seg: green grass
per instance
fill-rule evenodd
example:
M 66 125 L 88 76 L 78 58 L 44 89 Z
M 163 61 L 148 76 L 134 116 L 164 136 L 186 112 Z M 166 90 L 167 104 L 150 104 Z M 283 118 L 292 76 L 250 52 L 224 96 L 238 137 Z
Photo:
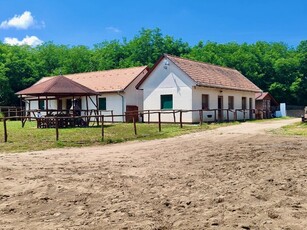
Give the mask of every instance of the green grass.
M 275 130 L 271 131 L 275 134 L 286 135 L 292 135 L 307 136 L 307 122 L 303 123 L 302 122 L 298 122 L 296 123 L 282 127 L 282 128 Z
M 189 133 L 194 132 L 218 128 L 218 127 L 236 124 L 240 122 L 205 124 L 201 126 L 197 125 L 185 125 L 181 129 L 179 125 L 162 124 L 162 132 L 158 132 L 158 124 L 137 124 L 137 131 L 138 135 L 134 135 L 133 124 L 126 123 L 112 124 L 105 125 L 105 137 L 103 141 L 101 138 L 101 127 L 75 128 L 71 128 L 59 129 L 59 141 L 55 141 L 55 129 L 52 128 L 48 129 L 36 129 L 36 122 L 26 122 L 25 127 L 21 128 L 21 121 L 7 121 L 8 138 L 8 142 L 4 144 L 3 122 L 0 122 L 0 152 L 18 152 L 49 149 L 51 148 L 78 147 L 96 145 L 103 145 L 112 143 L 116 143 L 133 140 L 148 140 L 172 137 Z
M 274 118 L 266 119 L 249 120 L 246 122 L 251 122 L 255 123 L 253 122 L 258 123 L 267 122 L 279 120 L 291 119 L 292 117 L 285 116 L 285 117 Z

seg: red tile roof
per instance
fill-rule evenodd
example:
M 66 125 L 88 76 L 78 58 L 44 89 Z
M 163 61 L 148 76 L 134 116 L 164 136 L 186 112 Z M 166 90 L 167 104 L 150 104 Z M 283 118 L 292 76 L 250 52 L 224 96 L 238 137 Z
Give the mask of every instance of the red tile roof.
M 137 86 L 137 89 L 142 84 L 159 63 L 166 58 L 172 62 L 180 69 L 190 77 L 195 82 L 197 86 L 204 86 L 209 87 L 230 89 L 254 92 L 261 92 L 262 90 L 249 80 L 237 70 L 229 68 L 191 60 L 170 55 L 164 54 L 155 64 L 152 68 L 140 82 Z
M 268 92 L 265 92 L 261 93 L 255 93 L 255 97 L 256 101 L 267 100 L 271 100 L 271 103 L 274 105 L 279 105 L 279 104 L 272 95 Z
M 261 89 L 259 88 L 238 71 L 234 69 L 229 68 L 191 60 L 177 57 L 165 54 L 167 55 L 163 55 L 170 60 L 189 76 L 191 78 L 195 81 L 198 86 L 203 86 L 232 89 L 239 90 L 257 92 L 261 92 Z
M 126 89 L 132 82 L 135 79 L 142 73 L 145 75 L 147 72 L 147 66 L 142 66 L 140 67 L 136 67 L 120 69 L 108 70 L 103 71 L 91 72 L 72 74 L 66 75 L 64 76 L 68 78 L 97 92 L 111 92 L 122 91 Z M 45 77 L 41 79 L 38 83 L 42 82 L 54 77 L 56 76 L 50 77 Z
M 258 100 L 262 100 L 267 96 L 270 94 L 268 92 L 264 92 L 262 93 L 255 93 L 255 99 Z
M 81 96 L 90 95 L 94 95 L 98 94 L 94 91 L 82 85 L 63 76 L 58 76 L 49 79 L 45 81 L 41 82 L 21 91 L 20 91 L 15 94 L 22 95 L 33 95 L 31 96 L 40 95 L 50 96 L 63 95 L 76 95 Z

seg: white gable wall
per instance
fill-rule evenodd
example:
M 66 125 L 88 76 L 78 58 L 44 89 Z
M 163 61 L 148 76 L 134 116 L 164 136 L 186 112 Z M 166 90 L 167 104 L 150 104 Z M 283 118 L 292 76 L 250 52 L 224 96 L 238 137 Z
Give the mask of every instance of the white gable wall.
M 170 94 L 173 95 L 173 109 L 192 110 L 192 88 L 196 83 L 191 79 L 174 64 L 168 60 L 168 65 L 165 65 L 165 61 L 161 61 L 151 73 L 149 77 L 143 83 L 140 88 L 143 90 L 143 96 L 144 100 L 143 102 L 144 110 L 161 110 L 161 95 L 166 95 Z M 173 114 L 161 114 L 161 122 L 174 122 Z M 187 122 L 192 122 L 192 113 L 183 113 L 183 120 Z M 150 116 L 150 121 L 158 121 L 158 114 L 154 114 Z M 148 117 L 146 114 L 144 117 L 144 121 L 148 121 Z M 176 116 L 176 121 L 179 121 L 179 112 Z
M 136 89 L 136 86 L 145 75 L 146 75 L 147 71 L 148 70 L 144 70 L 135 80 L 131 82 L 131 83 L 125 90 L 125 95 L 124 93 L 125 99 L 125 104 L 126 104 L 125 108 L 126 110 L 126 106 L 133 105 L 133 106 L 137 106 L 139 111 L 142 111 L 143 109 L 143 91 L 139 90 Z

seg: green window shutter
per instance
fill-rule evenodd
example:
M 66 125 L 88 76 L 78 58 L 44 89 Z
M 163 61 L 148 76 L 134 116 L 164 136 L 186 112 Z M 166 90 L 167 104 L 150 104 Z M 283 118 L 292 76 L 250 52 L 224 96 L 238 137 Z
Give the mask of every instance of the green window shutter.
M 99 108 L 98 106 L 99 110 L 106 110 L 106 98 L 99 98 Z
M 41 110 L 45 110 L 45 101 L 43 100 L 39 100 L 39 109 Z
M 173 95 L 161 95 L 161 109 L 173 109 Z

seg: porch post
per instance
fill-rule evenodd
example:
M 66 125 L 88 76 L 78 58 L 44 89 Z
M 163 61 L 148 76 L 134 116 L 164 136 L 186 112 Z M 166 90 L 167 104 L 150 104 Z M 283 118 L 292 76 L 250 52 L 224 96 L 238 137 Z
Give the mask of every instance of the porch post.
M 46 95 L 46 115 L 48 115 L 49 110 L 48 106 L 49 108 L 48 101 L 48 97 Z

